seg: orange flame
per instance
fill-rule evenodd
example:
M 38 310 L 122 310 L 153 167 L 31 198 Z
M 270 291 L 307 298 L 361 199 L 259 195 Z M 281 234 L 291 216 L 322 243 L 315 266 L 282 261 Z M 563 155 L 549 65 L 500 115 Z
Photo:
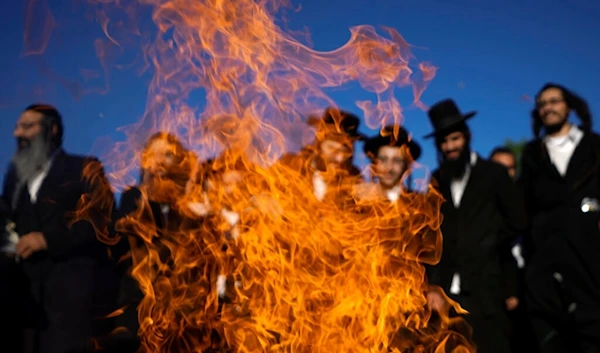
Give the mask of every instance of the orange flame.
M 369 198 L 357 198 L 354 192 L 355 178 L 332 179 L 333 198 L 318 201 L 313 195 L 311 181 L 299 169 L 277 161 L 284 152 L 309 144 L 314 136 L 304 122 L 306 115 L 333 103 L 323 90 L 356 82 L 377 100 L 356 102 L 363 111 L 365 124 L 372 128 L 402 122 L 402 108 L 395 96 L 396 88 L 412 87 L 415 105 L 424 109 L 419 97 L 435 75 L 436 68 L 423 62 L 416 66 L 422 79 L 416 79 L 409 63 L 413 60 L 409 45 L 395 29 L 385 28 L 386 38 L 370 26 L 352 27 L 350 41 L 332 52 L 316 52 L 276 26 L 275 15 L 287 2 L 276 0 L 139 0 L 139 7 L 150 6 L 157 33 L 142 49 L 154 75 L 148 91 L 147 113 L 137 124 L 124 129 L 128 141 L 116 145 L 109 157 L 112 181 L 120 188 L 133 181 L 126 177 L 139 166 L 153 171 L 152 187 L 143 187 L 139 210 L 118 221 L 118 232 L 136 235 L 143 247 L 133 247 L 134 274 L 145 296 L 139 308 L 143 352 L 231 350 L 238 352 L 473 352 L 470 342 L 448 328 L 454 324 L 446 311 L 434 316 L 427 306 L 424 264 L 436 264 L 441 255 L 440 212 L 441 195 L 431 189 L 423 194 L 405 194 L 395 205 Z M 148 135 L 157 131 L 179 134 L 195 152 L 173 148 L 175 169 L 186 178 L 161 178 L 161 157 L 140 151 Z M 119 11 L 134 19 L 136 1 L 96 0 L 99 22 L 110 43 L 121 46 L 109 19 Z M 157 226 L 148 201 L 168 202 L 185 219 L 177 228 Z M 217 282 L 226 277 L 228 303 L 219 304 Z M 198 166 L 197 159 L 220 153 L 214 161 Z M 205 95 L 205 102 L 191 102 L 199 90 Z M 168 135 L 160 135 L 169 147 L 175 145 Z M 238 215 L 232 222 L 225 211 Z M 81 211 L 83 218 L 89 208 L 84 205 Z M 121 28 L 142 28 L 131 24 Z

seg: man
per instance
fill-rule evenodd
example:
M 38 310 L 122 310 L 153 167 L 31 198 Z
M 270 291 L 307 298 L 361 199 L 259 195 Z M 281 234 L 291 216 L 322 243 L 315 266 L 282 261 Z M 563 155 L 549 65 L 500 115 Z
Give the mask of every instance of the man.
M 522 256 L 522 249 L 518 238 L 510 247 L 507 251 L 504 263 L 504 269 L 507 279 L 507 290 L 506 309 L 513 312 L 519 305 L 518 286 L 520 282 L 514 279 L 519 278 L 519 269 L 524 268 L 524 260 Z M 490 153 L 490 160 L 503 166 L 507 169 L 508 173 L 512 180 L 515 180 L 516 176 L 516 157 L 512 151 L 506 147 L 497 147 Z M 513 256 L 509 256 L 511 252 Z
M 433 173 L 433 182 L 447 201 L 442 206 L 441 211 L 444 217 L 442 225 L 443 243 L 442 258 L 438 264 L 427 269 L 429 283 L 440 287 L 469 312 L 465 318 L 473 329 L 473 339 L 480 353 L 509 352 L 506 325 L 504 287 L 501 258 L 503 250 L 525 227 L 524 213 L 518 200 L 516 189 L 505 168 L 497 164 L 483 159 L 471 150 L 471 133 L 466 121 L 477 113 L 462 114 L 452 99 L 446 99 L 432 106 L 428 114 L 435 131 L 425 137 L 435 137 L 435 145 L 439 156 L 440 168 Z M 437 291 L 433 290 L 427 295 L 431 306 L 435 309 L 442 307 L 443 299 Z
M 5 179 L 3 194 L 4 201 L 11 206 L 11 217 L 15 222 L 19 237 L 16 247 L 16 256 L 22 265 L 30 291 L 22 295 L 31 299 L 20 314 L 28 319 L 25 343 L 25 352 L 46 353 L 82 352 L 93 332 L 93 320 L 107 313 L 99 311 L 99 296 L 110 299 L 106 289 L 113 283 L 106 283 L 100 288 L 97 281 L 106 263 L 106 247 L 96 239 L 109 237 L 109 225 L 114 201 L 112 192 L 98 160 L 69 154 L 62 149 L 63 135 L 63 125 L 61 116 L 55 108 L 49 105 L 35 104 L 26 108 L 18 119 L 14 132 L 18 147 Z
M 308 117 L 307 123 L 316 128 L 316 139 L 314 143 L 304 148 L 297 154 L 285 154 L 276 165 L 274 170 L 282 166 L 295 173 L 299 172 L 302 177 L 310 181 L 312 193 L 319 202 L 326 199 L 341 202 L 346 196 L 350 195 L 351 189 L 355 184 L 362 180 L 359 169 L 351 163 L 354 155 L 354 143 L 365 138 L 358 130 L 360 120 L 357 116 L 348 112 L 332 108 L 327 108 L 322 117 Z
M 197 155 L 182 144 L 177 136 L 166 132 L 157 132 L 149 137 L 140 153 L 140 176 L 138 184 L 127 188 L 121 196 L 115 224 L 116 231 L 122 236 L 119 248 L 123 273 L 119 289 L 118 308 L 125 308 L 116 318 L 116 326 L 122 329 L 100 344 L 104 353 L 132 353 L 145 349 L 147 342 L 152 340 L 152 335 L 169 335 L 159 331 L 147 332 L 148 320 L 160 327 L 167 328 L 161 324 L 162 320 L 176 320 L 147 304 L 149 297 L 145 297 L 149 284 L 156 293 L 151 297 L 158 302 L 174 304 L 185 301 L 187 295 L 205 299 L 199 291 L 193 293 L 181 292 L 174 293 L 167 289 L 156 290 L 162 281 L 180 282 L 185 276 L 185 282 L 191 286 L 201 284 L 193 275 L 209 273 L 213 258 L 203 245 L 208 240 L 201 236 L 191 246 L 188 241 L 192 235 L 196 236 L 201 228 L 201 217 L 188 211 L 185 200 L 193 171 L 197 164 Z M 195 260 L 195 265 L 189 272 L 173 271 L 176 256 Z M 180 351 L 174 343 L 170 348 L 174 351 Z M 148 319 L 140 321 L 138 317 L 144 317 Z M 167 296 L 170 301 L 162 300 Z M 207 314 L 211 310 L 206 306 Z
M 517 162 L 516 157 L 513 151 L 507 147 L 503 146 L 495 147 L 490 154 L 490 160 L 504 166 L 507 170 L 511 179 L 516 180 L 517 174 Z
M 525 267 L 526 263 L 523 249 L 527 247 L 524 243 L 523 237 L 519 236 L 517 240 L 510 245 L 511 256 L 507 252 L 504 263 L 504 269 L 507 280 L 506 284 L 507 294 L 506 305 L 511 323 L 511 352 L 515 353 L 524 352 L 535 352 L 537 348 L 537 343 L 530 323 L 524 298 L 525 274 Z M 501 146 L 494 149 L 489 156 L 491 160 L 506 167 L 511 178 L 516 182 L 517 174 L 517 159 L 515 154 L 509 147 Z
M 400 194 L 405 187 L 403 186 L 404 179 L 410 172 L 412 163 L 420 157 L 421 153 L 421 147 L 409 135 L 408 131 L 402 127 L 386 126 L 381 133 L 365 141 L 363 148 L 364 152 L 368 156 L 372 163 L 373 171 L 373 179 L 378 181 L 377 186 L 378 192 L 385 196 L 389 201 L 394 202 L 398 200 Z M 397 134 L 393 133 L 397 127 Z
M 530 221 L 528 235 L 531 246 L 526 279 L 528 305 L 541 352 L 600 352 L 600 230 L 600 136 L 591 131 L 592 121 L 587 102 L 562 86 L 550 83 L 545 85 L 537 95 L 532 115 L 534 138 L 523 150 L 519 183 L 525 198 L 525 204 Z M 573 110 L 582 123 L 580 127 L 569 122 L 569 116 Z

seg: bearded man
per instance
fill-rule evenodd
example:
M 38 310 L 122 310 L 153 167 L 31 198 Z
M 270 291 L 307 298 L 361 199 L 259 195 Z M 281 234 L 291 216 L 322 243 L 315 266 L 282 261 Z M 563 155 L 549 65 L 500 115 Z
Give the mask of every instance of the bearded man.
M 355 142 L 364 140 L 365 136 L 359 132 L 360 118 L 352 113 L 332 107 L 327 107 L 321 116 L 310 116 L 306 123 L 315 128 L 316 138 L 313 143 L 303 148 L 296 154 L 291 153 L 283 155 L 273 168 L 275 170 L 282 167 L 295 174 L 299 173 L 303 181 L 308 183 L 301 188 L 305 190 L 311 190 L 315 199 L 319 201 L 331 202 L 340 206 L 351 199 L 351 193 L 354 186 L 362 181 L 361 171 L 353 162 Z
M 441 287 L 450 297 L 470 313 L 464 317 L 473 329 L 473 340 L 479 353 L 504 353 L 509 351 L 504 291 L 505 279 L 502 269 L 502 259 L 509 243 L 525 230 L 525 215 L 518 197 L 517 189 L 504 166 L 483 159 L 471 149 L 471 133 L 466 121 L 474 116 L 477 112 L 461 113 L 454 100 L 448 99 L 433 105 L 429 111 L 429 118 L 436 131 L 425 137 L 434 137 L 440 164 L 439 169 L 434 172 L 432 181 L 447 201 L 442 206 L 441 211 L 444 217 L 442 225 L 443 247 L 441 261 L 428 269 L 428 284 Z M 428 295 L 429 302 L 433 309 L 438 309 L 446 305 L 439 291 L 432 290 Z
M 587 102 L 563 86 L 549 83 L 538 92 L 532 115 L 533 130 L 535 138 L 527 144 L 522 153 L 520 184 L 530 222 L 527 244 L 531 244 L 525 280 L 527 302 L 541 352 L 600 352 L 600 244 L 600 136 L 591 131 L 592 119 Z M 580 126 L 570 123 L 569 118 L 571 111 L 575 113 L 581 122 Z
M 28 299 L 20 314 L 27 319 L 24 346 L 24 353 L 51 353 L 81 352 L 90 344 L 89 340 L 94 333 L 94 320 L 105 313 L 99 312 L 99 296 L 108 299 L 105 284 L 101 286 L 99 282 L 106 264 L 106 247 L 97 239 L 108 237 L 114 198 L 100 162 L 95 158 L 72 155 L 62 150 L 63 134 L 62 117 L 54 106 L 35 104 L 26 108 L 18 119 L 14 132 L 17 143 L 17 149 L 4 181 L 3 199 L 10 207 L 10 218 L 15 222 L 18 239 L 15 249 L 15 259 L 21 264 L 29 289 L 22 295 Z

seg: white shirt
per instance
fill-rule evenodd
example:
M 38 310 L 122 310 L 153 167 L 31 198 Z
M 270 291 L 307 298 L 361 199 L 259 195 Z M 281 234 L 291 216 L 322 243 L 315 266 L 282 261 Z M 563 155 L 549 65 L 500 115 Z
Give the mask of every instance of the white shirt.
M 239 236 L 239 229 L 237 225 L 240 219 L 240 217 L 239 213 L 232 211 L 224 209 L 222 209 L 221 212 L 222 217 L 224 218 L 227 223 L 231 226 L 231 237 L 236 240 Z
M 27 182 L 28 190 L 30 196 L 30 200 L 32 204 L 36 203 L 39 190 L 52 165 L 53 157 L 47 162 L 46 162 L 40 171 Z
M 471 152 L 470 163 L 467 167 L 465 172 L 462 178 L 453 180 L 450 185 L 453 202 L 455 207 L 459 207 L 467 184 L 469 180 L 470 175 L 472 166 L 476 165 L 477 159 L 477 155 L 475 152 Z M 460 274 L 454 272 L 450 288 L 450 293 L 455 295 L 459 295 L 461 293 Z
M 161 204 L 160 206 L 161 212 L 164 217 L 168 217 L 168 216 L 170 212 L 170 205 L 168 204 Z
M 19 240 L 19 237 L 15 230 L 15 225 L 12 221 L 6 225 L 4 232 L 7 236 L 6 239 L 2 239 L 5 243 L 0 250 L 0 252 L 15 254 L 17 252 L 16 247 Z
M 162 225 L 166 228 L 168 228 L 169 224 L 168 225 L 169 221 L 170 205 L 168 204 L 160 204 L 160 208 L 163 219 L 164 224 Z
M 517 262 L 517 265 L 519 269 L 523 269 L 525 266 L 525 261 L 522 254 L 522 249 L 521 245 L 517 244 L 516 246 L 515 244 L 511 250 L 513 256 Z
M 240 234 L 237 225 L 240 219 L 239 213 L 233 211 L 227 210 L 223 208 L 221 211 L 221 215 L 225 220 L 232 228 L 230 233 L 233 239 L 237 239 Z M 216 284 L 218 295 L 221 297 L 225 297 L 226 293 L 226 285 L 227 279 L 227 275 L 222 273 L 218 275 Z M 236 280 L 236 286 L 240 285 Z
M 323 200 L 326 194 L 327 190 L 327 185 L 325 181 L 321 175 L 318 171 L 313 174 L 313 191 L 315 196 L 319 201 Z
M 475 152 L 471 152 L 470 160 L 470 164 L 468 165 L 464 174 L 461 179 L 454 179 L 451 183 L 450 188 L 453 201 L 455 207 L 459 207 L 461 202 L 462 197 L 470 176 L 471 171 L 471 167 L 475 165 L 477 161 L 477 155 Z
M 584 133 L 576 125 L 572 125 L 569 131 L 566 135 L 556 137 L 546 136 L 544 140 L 550 159 L 560 174 L 560 175 L 565 176 L 569 162 L 575 149 L 583 137 Z
M 395 202 L 399 199 L 401 192 L 402 188 L 401 185 L 398 185 L 390 189 L 386 190 L 386 196 L 390 202 Z

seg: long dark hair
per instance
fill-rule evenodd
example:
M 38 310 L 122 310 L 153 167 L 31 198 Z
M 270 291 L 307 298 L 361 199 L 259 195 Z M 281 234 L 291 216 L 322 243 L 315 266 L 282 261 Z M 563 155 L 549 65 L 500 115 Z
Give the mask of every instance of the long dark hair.
M 587 133 L 591 131 L 592 123 L 592 116 L 587 102 L 582 98 L 565 87 L 561 85 L 553 83 L 546 83 L 541 89 L 535 97 L 536 105 L 531 113 L 533 134 L 537 138 L 539 138 L 543 127 L 542 121 L 540 117 L 537 105 L 538 100 L 542 93 L 551 88 L 558 89 L 561 91 L 566 104 L 569 109 L 575 111 L 575 112 L 581 123 L 582 130 Z

